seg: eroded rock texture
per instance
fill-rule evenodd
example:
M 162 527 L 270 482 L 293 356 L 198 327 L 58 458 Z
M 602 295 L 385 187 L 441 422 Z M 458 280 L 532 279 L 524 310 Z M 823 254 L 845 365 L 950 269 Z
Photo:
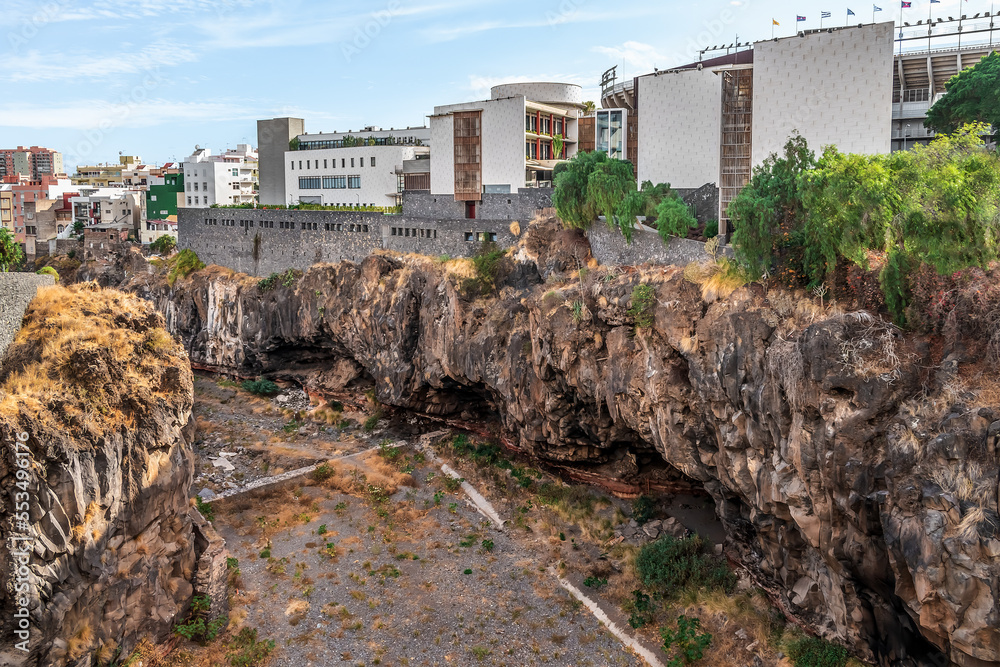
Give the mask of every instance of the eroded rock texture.
M 132 296 L 99 289 L 92 285 L 46 288 L 28 309 L 25 324 L 0 367 L 0 440 L 3 444 L 0 479 L 4 493 L 0 530 L 4 583 L 0 596 L 2 636 L 0 664 L 43 666 L 89 663 L 90 655 L 102 645 L 122 645 L 125 656 L 142 636 L 162 640 L 182 617 L 193 594 L 192 582 L 199 557 L 188 495 L 193 474 L 192 375 L 184 350 L 163 330 L 163 319 L 150 305 Z M 15 613 L 20 595 L 16 593 L 19 542 L 12 535 L 34 534 L 34 549 L 25 560 L 30 574 L 30 639 L 25 653 L 14 646 Z M 20 432 L 28 435 L 30 530 L 26 532 L 14 519 L 18 460 L 13 443 Z
M 947 377 L 926 370 L 934 361 L 928 349 L 866 313 L 832 315 L 803 298 L 743 287 L 723 301 L 685 280 L 680 269 L 595 269 L 577 278 L 581 238 L 543 226 L 533 228 L 494 291 L 472 300 L 463 294 L 462 279 L 431 259 L 372 256 L 360 265 L 316 266 L 290 287 L 261 292 L 254 280 L 212 267 L 172 286 L 138 267 L 126 287 L 155 302 L 196 363 L 235 372 L 297 378 L 313 392 L 334 394 L 359 383 L 373 383 L 383 404 L 466 420 L 494 411 L 517 446 L 538 457 L 622 480 L 687 476 L 711 493 L 729 534 L 728 553 L 743 564 L 791 617 L 867 659 L 884 664 L 1000 665 L 1000 542 L 997 538 L 997 462 L 1000 413 L 945 390 Z M 655 289 L 652 326 L 636 331 L 628 307 L 640 282 Z

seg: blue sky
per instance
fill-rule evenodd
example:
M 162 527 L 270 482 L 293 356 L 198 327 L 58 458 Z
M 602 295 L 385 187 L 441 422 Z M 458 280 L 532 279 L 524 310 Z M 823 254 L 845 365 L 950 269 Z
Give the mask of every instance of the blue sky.
M 616 64 L 627 77 L 696 60 L 699 47 L 770 38 L 772 17 L 780 22 L 776 36 L 794 34 L 796 13 L 809 19 L 798 27 L 818 28 L 821 9 L 833 13 L 826 25 L 842 25 L 849 6 L 861 21 L 871 21 L 871 4 L 847 0 L 817 3 L 782 0 L 706 0 L 696 3 L 577 0 L 382 0 L 350 3 L 303 0 L 4 0 L 0 112 L 0 148 L 39 144 L 64 152 L 68 171 L 76 165 L 117 160 L 118 153 L 137 154 L 150 163 L 184 159 L 197 143 L 215 150 L 256 141 L 256 119 L 291 115 L 305 118 L 307 132 L 355 129 L 370 124 L 392 127 L 423 124 L 436 105 L 486 98 L 491 84 L 516 80 L 566 81 L 583 85 L 586 99 L 596 99 L 600 72 Z M 991 10 L 988 0 L 944 0 L 934 6 L 936 16 L 957 15 L 961 1 L 967 14 Z M 899 2 L 884 0 L 878 21 L 898 18 Z M 912 20 L 927 17 L 928 0 L 913 0 Z

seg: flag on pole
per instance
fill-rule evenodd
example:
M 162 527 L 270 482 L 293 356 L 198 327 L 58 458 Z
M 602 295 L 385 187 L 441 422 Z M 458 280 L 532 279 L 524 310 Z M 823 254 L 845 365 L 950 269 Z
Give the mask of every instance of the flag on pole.
M 879 12 L 883 9 L 877 6 L 873 5 L 873 11 L 875 12 Z
M 940 0 L 930 0 L 930 3 L 933 4 L 938 4 L 942 1 Z
M 773 19 L 772 20 L 772 24 L 775 26 L 780 26 L 780 23 L 777 21 Z
M 852 10 L 848 9 L 847 10 L 847 15 L 850 16 L 855 16 L 855 14 Z M 941 0 L 937 0 L 935 1 L 939 1 Z
M 832 16 L 831 12 L 821 11 L 821 18 L 829 18 Z
M 912 4 L 912 2 L 904 1 L 902 1 L 902 8 L 911 8 Z
M 806 21 L 806 17 L 797 15 L 796 20 L 796 22 L 802 22 Z

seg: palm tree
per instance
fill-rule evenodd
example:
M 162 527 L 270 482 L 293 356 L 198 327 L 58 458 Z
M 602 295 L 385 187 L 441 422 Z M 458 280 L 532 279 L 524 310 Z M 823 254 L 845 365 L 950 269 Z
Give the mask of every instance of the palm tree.
M 583 103 L 583 109 L 584 115 L 588 115 L 593 113 L 596 109 L 596 104 L 592 101 L 587 101 Z

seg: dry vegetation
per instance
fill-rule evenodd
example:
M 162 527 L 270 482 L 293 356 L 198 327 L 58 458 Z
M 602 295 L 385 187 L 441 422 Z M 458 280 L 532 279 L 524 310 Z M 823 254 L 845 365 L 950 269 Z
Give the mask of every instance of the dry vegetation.
M 10 348 L 0 371 L 0 419 L 14 419 L 19 412 L 26 412 L 39 418 L 52 419 L 56 414 L 64 424 L 95 437 L 124 427 L 133 429 L 156 403 L 176 402 L 181 395 L 190 402 L 190 372 L 183 349 L 163 328 L 163 319 L 150 305 L 137 297 L 99 287 L 93 282 L 65 287 L 57 286 L 42 288 L 29 307 L 23 326 Z

